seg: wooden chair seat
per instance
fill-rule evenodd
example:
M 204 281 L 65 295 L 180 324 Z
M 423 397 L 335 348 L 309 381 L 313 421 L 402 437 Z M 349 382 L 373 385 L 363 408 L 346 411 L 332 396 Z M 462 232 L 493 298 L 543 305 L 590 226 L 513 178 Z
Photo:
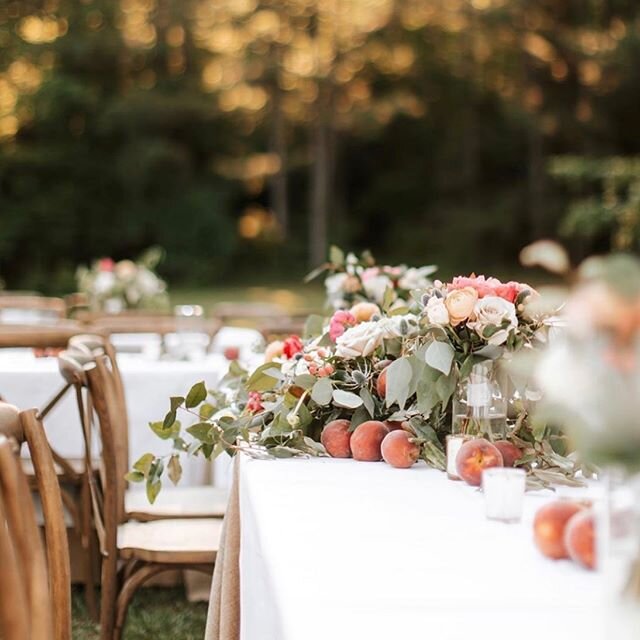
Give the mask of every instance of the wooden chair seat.
M 117 537 L 117 544 L 120 557 L 124 559 L 167 564 L 211 564 L 215 561 L 222 529 L 222 519 L 181 519 L 158 520 L 150 522 L 127 522 L 118 526 Z
M 85 462 L 84 458 L 65 458 L 65 460 L 69 465 L 75 474 L 81 477 L 85 469 Z M 31 482 L 35 475 L 35 471 L 33 463 L 30 458 L 21 458 L 21 462 L 22 470 Z M 60 481 L 65 481 L 68 474 L 59 464 L 54 463 L 54 468 Z M 92 459 L 92 467 L 95 473 L 98 471 L 100 462 L 99 459 Z
M 220 518 L 224 516 L 226 509 L 228 495 L 226 490 L 214 487 L 198 486 L 194 487 L 164 487 L 153 504 L 149 504 L 145 491 L 128 489 L 125 493 L 125 510 L 127 517 L 139 521 L 147 521 L 165 518 Z

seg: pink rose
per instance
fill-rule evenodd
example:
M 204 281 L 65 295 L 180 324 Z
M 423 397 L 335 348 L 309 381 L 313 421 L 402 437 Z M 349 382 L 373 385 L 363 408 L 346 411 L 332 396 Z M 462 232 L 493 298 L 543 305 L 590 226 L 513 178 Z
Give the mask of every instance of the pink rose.
M 339 336 L 343 335 L 347 328 L 354 326 L 358 323 L 353 314 L 348 311 L 339 310 L 335 312 L 330 322 L 329 333 L 331 340 L 335 342 Z
M 115 266 L 115 262 L 110 258 L 101 258 L 98 263 L 99 271 L 108 272 L 112 272 Z
M 505 284 L 501 284 L 495 287 L 494 291 L 494 295 L 504 299 L 511 303 L 515 302 L 515 298 L 516 299 L 519 292 L 518 283 L 512 281 Z

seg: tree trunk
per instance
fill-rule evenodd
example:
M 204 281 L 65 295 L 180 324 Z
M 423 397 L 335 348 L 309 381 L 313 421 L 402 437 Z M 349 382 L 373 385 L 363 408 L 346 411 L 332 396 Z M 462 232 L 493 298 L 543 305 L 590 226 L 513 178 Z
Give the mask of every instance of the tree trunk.
M 272 99 L 272 127 L 270 139 L 270 151 L 278 157 L 280 163 L 279 170 L 270 179 L 270 202 L 281 230 L 282 238 L 287 239 L 289 229 L 288 187 L 287 160 L 286 126 L 284 113 L 281 106 L 281 91 L 277 85 L 273 88 Z
M 529 128 L 528 153 L 528 211 L 531 240 L 539 239 L 544 233 L 544 189 L 545 173 L 542 135 L 539 130 L 537 119 L 534 118 Z
M 310 265 L 314 267 L 319 265 L 326 259 L 328 239 L 328 216 L 330 204 L 331 174 L 332 174 L 330 149 L 331 131 L 327 115 L 329 106 L 326 98 L 322 103 L 315 125 L 312 144 L 311 185 L 310 219 L 309 230 L 309 253 Z

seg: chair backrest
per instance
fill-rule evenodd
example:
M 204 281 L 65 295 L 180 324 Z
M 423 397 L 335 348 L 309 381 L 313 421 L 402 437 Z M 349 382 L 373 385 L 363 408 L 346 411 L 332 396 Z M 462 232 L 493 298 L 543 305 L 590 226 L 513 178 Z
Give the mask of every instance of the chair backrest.
M 0 433 L 18 445 L 26 440 L 31 456 L 41 503 L 44 526 L 50 597 L 53 603 L 53 627 L 55 640 L 71 640 L 71 619 L 70 566 L 68 542 L 60 489 L 52 455 L 45 434 L 44 429 L 35 409 L 19 412 L 17 408 L 6 403 L 0 403 Z M 32 501 L 28 500 L 25 504 L 30 505 Z
M 66 305 L 63 299 L 34 295 L 4 295 L 0 297 L 0 322 L 37 324 L 50 322 L 52 320 L 62 319 L 66 317 Z
M 37 411 L 33 409 L 19 413 L 26 441 L 35 471 L 37 486 L 41 501 L 44 524 L 50 594 L 54 605 L 53 616 L 54 636 L 55 640 L 71 640 L 71 596 L 70 587 L 71 583 L 69 550 L 62 498 L 51 450 L 47 441 L 42 422 L 37 417 Z
M 98 419 L 98 432 L 100 443 L 100 486 L 92 485 L 94 515 L 100 540 L 102 553 L 115 553 L 117 538 L 117 526 L 126 520 L 124 505 L 124 496 L 127 485 L 125 478 L 129 465 L 126 439 L 120 421 L 121 412 L 118 407 L 117 386 L 109 358 L 105 355 L 97 356 L 94 364 L 85 366 L 92 407 Z
M 0 436 L 0 551 L 2 558 L 0 565 L 0 633 L 8 640 L 49 640 L 53 638 L 52 604 L 49 591 L 46 562 L 27 481 L 21 469 L 16 455 L 14 443 L 4 436 Z
M 83 326 L 73 321 L 62 320 L 53 324 L 35 325 L 31 324 L 0 324 L 0 348 L 65 348 L 70 338 L 84 330 Z

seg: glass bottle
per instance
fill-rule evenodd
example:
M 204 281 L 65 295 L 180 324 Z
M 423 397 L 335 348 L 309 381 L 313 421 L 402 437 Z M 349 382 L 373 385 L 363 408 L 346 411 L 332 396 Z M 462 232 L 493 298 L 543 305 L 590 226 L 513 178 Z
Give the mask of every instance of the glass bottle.
M 461 381 L 454 396 L 453 403 L 452 434 L 476 437 L 484 437 L 492 441 L 504 438 L 507 432 L 507 404 L 506 399 L 494 375 L 493 362 L 485 361 L 474 365 L 468 379 Z

